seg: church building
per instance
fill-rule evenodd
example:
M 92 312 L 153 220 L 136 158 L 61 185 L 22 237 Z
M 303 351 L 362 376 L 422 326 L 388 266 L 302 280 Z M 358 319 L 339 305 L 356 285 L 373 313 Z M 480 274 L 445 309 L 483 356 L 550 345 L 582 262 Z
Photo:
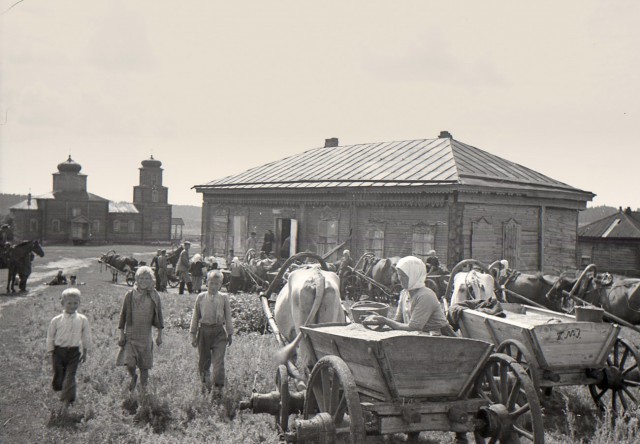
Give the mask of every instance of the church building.
M 111 201 L 87 191 L 87 175 L 81 173 L 82 166 L 70 158 L 58 165 L 58 172 L 53 173 L 53 191 L 46 194 L 33 197 L 29 195 L 28 199 L 13 206 L 10 210 L 14 223 L 14 232 L 16 239 L 39 239 L 46 242 L 82 244 L 88 242 L 138 243 L 157 242 L 169 242 L 171 237 L 171 207 L 168 203 L 168 188 L 162 185 L 162 162 L 153 158 L 143 160 L 139 178 L 139 184 L 134 187 L 133 203 Z

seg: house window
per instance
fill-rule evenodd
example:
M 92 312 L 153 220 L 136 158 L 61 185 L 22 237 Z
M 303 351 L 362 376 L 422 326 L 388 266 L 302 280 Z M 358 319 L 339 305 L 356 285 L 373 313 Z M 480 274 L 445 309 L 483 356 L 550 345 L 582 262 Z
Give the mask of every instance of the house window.
M 154 220 L 151 225 L 151 232 L 155 234 L 159 233 L 160 229 L 160 225 L 158 221 Z
M 52 225 L 52 232 L 57 233 L 58 233 L 61 231 L 60 226 L 60 220 L 58 219 L 53 219 L 51 223 Z
M 152 202 L 158 202 L 158 191 L 155 189 L 153 189 L 152 192 Z
M 422 225 L 414 227 L 414 231 L 412 234 L 412 254 L 415 256 L 425 260 L 429 251 L 435 249 L 435 229 L 432 227 Z
M 92 223 L 92 233 L 94 233 L 96 234 L 100 232 L 100 220 L 94 220 Z
M 336 247 L 338 236 L 338 227 L 339 225 L 337 220 L 320 220 L 318 223 L 318 231 L 317 254 L 323 256 Z
M 134 233 L 135 231 L 135 221 L 131 220 L 129 220 L 128 223 L 128 232 L 130 233 Z
M 119 232 L 120 230 L 120 221 L 118 220 L 114 220 L 113 223 L 113 231 L 115 232 Z
M 226 212 L 220 210 L 220 214 L 215 214 L 212 218 L 212 225 L 210 245 L 212 245 L 212 254 L 224 255 L 226 251 L 227 245 L 228 216 Z
M 377 257 L 384 258 L 384 230 L 377 228 L 373 228 L 368 230 L 366 235 L 365 242 L 365 246 L 366 252 L 373 253 Z
M 76 207 L 77 208 L 72 208 L 72 217 L 77 217 L 81 215 L 81 209 Z
M 30 231 L 33 232 L 37 232 L 38 230 L 38 220 L 34 218 L 30 219 Z

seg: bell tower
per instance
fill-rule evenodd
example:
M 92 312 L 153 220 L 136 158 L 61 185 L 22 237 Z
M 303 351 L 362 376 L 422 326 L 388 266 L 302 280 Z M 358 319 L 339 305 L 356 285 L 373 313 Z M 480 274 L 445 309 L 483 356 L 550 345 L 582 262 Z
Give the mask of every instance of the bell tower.
M 143 241 L 166 241 L 170 240 L 171 234 L 171 217 L 172 209 L 168 202 L 168 188 L 162 185 L 163 173 L 162 162 L 152 157 L 142 161 L 142 167 L 139 168 L 140 173 L 139 178 L 139 185 L 134 186 L 134 190 L 133 203 L 142 215 L 143 230 L 142 231 Z
M 163 169 L 161 168 L 162 162 L 155 159 L 151 155 L 150 159 L 142 160 L 142 167 L 138 169 L 140 170 L 139 181 L 139 185 L 134 187 L 134 194 L 133 203 L 137 205 L 140 204 L 168 204 L 168 189 L 162 185 L 162 179 Z

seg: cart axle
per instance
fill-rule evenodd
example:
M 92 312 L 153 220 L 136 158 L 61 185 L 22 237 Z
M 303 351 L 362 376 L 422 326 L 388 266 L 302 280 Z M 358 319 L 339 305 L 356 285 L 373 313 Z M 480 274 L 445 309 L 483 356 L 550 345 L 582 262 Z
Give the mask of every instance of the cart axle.
M 252 410 L 253 413 L 267 413 L 276 416 L 280 415 L 281 403 L 281 394 L 277 391 L 272 391 L 265 394 L 257 393 L 253 393 L 249 400 L 241 401 L 239 405 L 240 410 Z M 290 394 L 289 410 L 289 414 L 299 413 L 302 412 L 304 405 L 304 392 L 294 392 Z

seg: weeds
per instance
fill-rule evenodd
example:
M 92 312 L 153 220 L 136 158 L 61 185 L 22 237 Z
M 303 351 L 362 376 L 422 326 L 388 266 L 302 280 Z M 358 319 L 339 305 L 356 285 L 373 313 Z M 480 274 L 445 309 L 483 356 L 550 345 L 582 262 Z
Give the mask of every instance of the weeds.
M 60 405 L 51 388 L 51 366 L 46 358 L 45 341 L 47 327 L 51 317 L 60 312 L 60 288 L 45 288 L 37 297 L 29 297 L 28 305 L 5 308 L 3 322 L 15 328 L 12 337 L 4 342 L 6 351 L 2 351 L 4 381 L 20 381 L 20 383 L 2 385 L 2 414 L 6 414 L 5 405 L 14 408 L 0 438 L 4 442 L 79 443 L 257 443 L 276 444 L 278 437 L 272 416 L 238 410 L 239 401 L 250 398 L 252 390 L 264 393 L 273 390 L 276 371 L 274 357 L 278 345 L 270 335 L 262 335 L 265 319 L 257 296 L 242 294 L 231 296 L 235 329 L 239 333 L 226 353 L 227 380 L 222 398 L 201 394 L 197 368 L 197 351 L 191 345 L 188 331 L 195 295 L 161 294 L 163 309 L 167 322 L 163 345 L 156 349 L 148 393 L 143 396 L 137 391 L 130 395 L 127 389 L 129 377 L 125 368 L 115 366 L 118 333 L 117 326 L 120 304 L 128 286 L 111 284 L 109 276 L 92 267 L 83 274 L 83 297 L 80 309 L 91 321 L 95 347 L 88 360 L 78 371 L 78 398 L 75 405 L 64 415 L 52 411 L 49 405 Z M 636 444 L 639 427 L 637 411 L 616 420 L 613 427 L 608 416 L 600 417 L 586 387 L 554 388 L 551 397 L 543 401 L 547 444 L 575 443 Z M 432 432 L 421 434 L 421 443 L 453 443 L 453 434 Z M 393 442 L 403 439 L 391 437 L 374 442 Z

